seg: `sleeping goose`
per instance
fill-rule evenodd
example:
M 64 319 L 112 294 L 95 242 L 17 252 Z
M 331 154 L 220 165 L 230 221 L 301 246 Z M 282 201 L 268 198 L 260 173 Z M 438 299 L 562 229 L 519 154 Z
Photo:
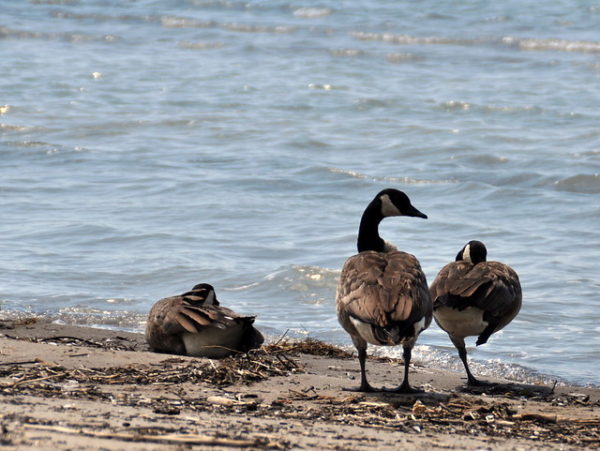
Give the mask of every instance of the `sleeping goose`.
M 457 349 L 466 371 L 469 385 L 487 385 L 486 383 L 475 378 L 469 369 L 464 339 L 468 336 L 478 336 L 476 346 L 486 343 L 490 336 L 504 327 L 512 321 L 520 310 L 522 301 L 521 287 L 517 273 L 510 267 L 500 262 L 486 261 L 487 251 L 483 242 L 473 240 L 466 244 L 456 256 L 456 261 L 448 264 L 442 268 L 430 288 L 431 297 L 434 304 L 434 317 L 438 325 L 446 332 Z
M 260 332 L 253 327 L 255 316 L 241 316 L 229 309 L 220 306 L 215 294 L 214 288 L 208 284 L 197 284 L 192 290 L 181 295 L 161 299 L 151 309 L 147 320 L 146 337 L 150 347 L 156 351 L 201 357 L 216 358 L 221 358 L 237 352 L 244 352 L 260 346 L 264 340 Z
M 360 224 L 357 245 L 359 253 L 349 258 L 344 264 L 338 285 L 336 299 L 338 319 L 343 328 L 348 332 L 358 352 L 361 375 L 361 383 L 356 391 L 376 391 L 368 384 L 365 368 L 367 343 L 383 346 L 403 345 L 404 371 L 404 379 L 401 385 L 392 391 L 403 393 L 410 393 L 420 391 L 409 387 L 408 374 L 412 349 L 419 334 L 429 326 L 432 316 L 432 306 L 425 276 L 418 261 L 413 255 L 400 251 L 380 237 L 378 231 L 379 223 L 385 218 L 391 216 L 408 216 L 428 218 L 414 207 L 405 193 L 394 189 L 385 189 L 376 195 L 364 211 Z

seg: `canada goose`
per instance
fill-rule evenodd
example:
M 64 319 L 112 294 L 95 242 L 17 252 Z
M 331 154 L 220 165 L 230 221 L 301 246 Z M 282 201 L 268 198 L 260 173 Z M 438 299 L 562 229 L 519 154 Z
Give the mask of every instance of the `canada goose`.
M 338 319 L 343 328 L 349 333 L 358 352 L 361 374 L 361 383 L 356 391 L 376 391 L 367 382 L 365 366 L 367 343 L 385 346 L 403 345 L 404 379 L 401 385 L 392 391 L 403 393 L 420 392 L 409 386 L 408 373 L 412 349 L 419 334 L 429 326 L 432 318 L 432 305 L 425 276 L 417 259 L 412 255 L 398 250 L 379 236 L 378 229 L 381 220 L 390 216 L 408 216 L 428 218 L 414 207 L 405 193 L 394 189 L 385 189 L 377 194 L 364 211 L 360 224 L 357 245 L 359 253 L 349 258 L 344 264 L 338 285 L 336 299 Z
M 464 339 L 468 336 L 478 336 L 476 346 L 486 343 L 490 336 L 510 323 L 520 310 L 522 302 L 521 287 L 517 273 L 510 267 L 500 262 L 486 261 L 487 251 L 483 242 L 473 240 L 466 244 L 456 256 L 456 261 L 448 264 L 443 267 L 430 287 L 430 291 L 434 306 L 434 317 L 438 325 L 446 332 L 457 349 L 466 371 L 469 385 L 487 385 L 486 383 L 475 378 L 469 369 Z
M 264 341 L 262 334 L 253 327 L 255 316 L 241 316 L 229 309 L 220 306 L 212 286 L 208 284 L 197 284 L 192 290 L 181 295 L 160 299 L 151 309 L 148 317 L 146 329 L 146 338 L 151 348 L 157 351 L 198 357 L 221 358 L 236 352 L 245 352 L 251 349 L 259 347 Z

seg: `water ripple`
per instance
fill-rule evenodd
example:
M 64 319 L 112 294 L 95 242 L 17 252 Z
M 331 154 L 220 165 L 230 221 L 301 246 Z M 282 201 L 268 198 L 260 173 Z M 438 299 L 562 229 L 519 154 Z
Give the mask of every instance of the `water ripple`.
M 421 185 L 444 184 L 458 183 L 456 180 L 448 179 L 444 180 L 424 179 L 419 179 L 408 177 L 380 176 L 373 176 L 356 171 L 337 168 L 326 168 L 331 173 L 344 175 L 358 179 L 366 179 L 374 181 L 382 182 L 397 183 L 409 185 Z
M 600 193 L 600 174 L 596 173 L 597 174 L 580 174 L 555 181 L 554 184 L 557 190 L 578 193 L 595 194 Z

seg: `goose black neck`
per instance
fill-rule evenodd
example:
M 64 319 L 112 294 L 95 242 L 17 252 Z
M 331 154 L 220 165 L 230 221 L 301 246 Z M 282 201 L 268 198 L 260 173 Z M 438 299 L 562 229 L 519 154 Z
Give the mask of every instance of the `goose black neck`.
M 359 252 L 371 250 L 378 252 L 383 252 L 385 249 L 385 244 L 383 239 L 379 235 L 378 228 L 383 216 L 381 213 L 381 209 L 376 205 L 370 204 L 365 211 L 361 219 L 358 236 L 357 247 Z

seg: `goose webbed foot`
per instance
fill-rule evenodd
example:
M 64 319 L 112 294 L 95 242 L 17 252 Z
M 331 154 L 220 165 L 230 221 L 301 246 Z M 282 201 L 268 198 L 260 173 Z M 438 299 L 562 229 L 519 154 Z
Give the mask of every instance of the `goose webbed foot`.
M 494 385 L 493 383 L 481 380 L 476 378 L 470 374 L 468 377 L 467 381 L 467 385 L 471 387 L 489 387 Z

